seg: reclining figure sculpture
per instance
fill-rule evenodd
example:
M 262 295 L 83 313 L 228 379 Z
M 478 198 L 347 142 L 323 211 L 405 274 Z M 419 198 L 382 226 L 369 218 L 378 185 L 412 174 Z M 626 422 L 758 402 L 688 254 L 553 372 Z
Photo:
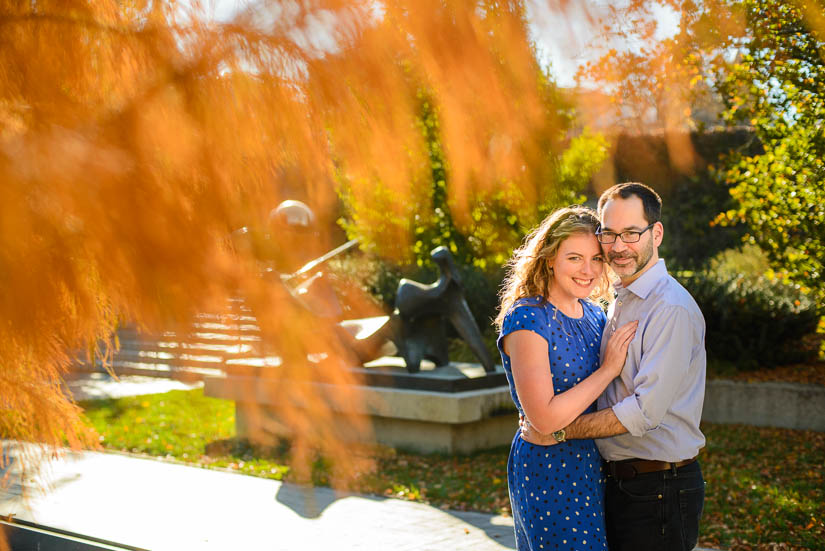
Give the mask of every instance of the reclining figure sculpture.
M 444 246 L 432 250 L 431 255 L 440 273 L 436 282 L 428 285 L 403 278 L 399 283 L 394 310 L 390 315 L 361 319 L 340 320 L 336 322 L 341 340 L 362 364 L 383 356 L 387 340 L 394 344 L 398 355 L 404 359 L 408 373 L 418 373 L 423 359 L 431 360 L 438 368 L 449 364 L 447 330 L 447 321 L 467 344 L 488 373 L 495 371 L 493 360 L 485 346 L 479 329 L 466 301 L 459 272 L 450 251 Z M 306 263 L 295 272 L 277 277 L 289 290 L 291 295 L 307 309 L 327 323 L 344 312 L 323 272 L 319 268 L 330 259 L 357 245 L 357 240 L 353 240 Z M 286 201 L 272 212 L 271 218 L 287 211 L 292 215 L 306 208 L 306 216 L 283 217 L 281 224 L 289 225 L 315 219 L 309 207 L 297 201 Z

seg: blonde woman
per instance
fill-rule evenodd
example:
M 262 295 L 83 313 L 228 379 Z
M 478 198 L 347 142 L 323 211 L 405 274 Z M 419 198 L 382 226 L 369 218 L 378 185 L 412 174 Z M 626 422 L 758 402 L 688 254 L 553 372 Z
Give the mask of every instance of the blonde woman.
M 608 297 L 609 283 L 603 254 L 595 234 L 600 224 L 596 212 L 584 207 L 572 206 L 555 211 L 530 233 L 511 259 L 503 285 L 500 309 L 496 322 L 500 332 L 498 343 L 513 399 L 521 415 L 539 432 L 553 435 L 558 444 L 551 446 L 533 445 L 516 433 L 508 460 L 508 480 L 518 550 L 607 550 L 603 504 L 604 484 L 600 455 L 593 440 L 566 440 L 562 429 L 582 413 L 595 410 L 595 401 L 609 383 L 620 373 L 637 326 L 635 321 L 619 327 L 608 342 L 603 363 L 599 363 L 600 342 L 606 318 L 596 299 Z

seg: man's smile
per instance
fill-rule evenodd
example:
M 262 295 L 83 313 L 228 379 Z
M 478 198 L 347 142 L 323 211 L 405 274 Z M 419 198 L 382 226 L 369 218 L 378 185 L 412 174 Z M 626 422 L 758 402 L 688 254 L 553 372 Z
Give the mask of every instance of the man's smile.
M 611 264 L 615 264 L 619 266 L 624 266 L 629 264 L 635 261 L 635 255 L 610 255 L 609 258 Z

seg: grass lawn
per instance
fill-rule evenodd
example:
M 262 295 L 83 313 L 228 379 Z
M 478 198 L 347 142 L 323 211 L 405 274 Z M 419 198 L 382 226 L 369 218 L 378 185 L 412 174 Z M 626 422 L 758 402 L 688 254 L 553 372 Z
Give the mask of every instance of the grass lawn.
M 738 551 L 825 550 L 825 433 L 728 425 L 703 425 L 709 443 L 701 455 L 707 490 L 700 545 Z M 247 474 L 289 481 L 291 477 L 289 449 L 260 451 L 234 439 L 234 404 L 228 401 L 204 397 L 200 390 L 82 403 L 106 449 L 158 456 L 206 467 L 226 468 Z M 375 452 L 375 470 L 356 479 L 352 490 L 429 503 L 438 507 L 509 514 L 506 474 L 507 448 L 501 448 L 468 456 L 424 455 L 381 449 Z M 324 485 L 328 480 L 321 461 L 316 463 L 315 482 Z M 206 455 L 203 450 L 210 444 L 210 450 L 223 450 Z

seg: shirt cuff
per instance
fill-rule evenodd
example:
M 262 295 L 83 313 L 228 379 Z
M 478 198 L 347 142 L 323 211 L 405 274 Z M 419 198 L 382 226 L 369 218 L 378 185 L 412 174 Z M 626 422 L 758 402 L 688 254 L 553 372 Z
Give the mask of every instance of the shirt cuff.
M 649 430 L 646 423 L 643 415 L 634 395 L 630 395 L 612 407 L 614 413 L 619 421 L 628 431 L 633 437 L 641 437 Z

